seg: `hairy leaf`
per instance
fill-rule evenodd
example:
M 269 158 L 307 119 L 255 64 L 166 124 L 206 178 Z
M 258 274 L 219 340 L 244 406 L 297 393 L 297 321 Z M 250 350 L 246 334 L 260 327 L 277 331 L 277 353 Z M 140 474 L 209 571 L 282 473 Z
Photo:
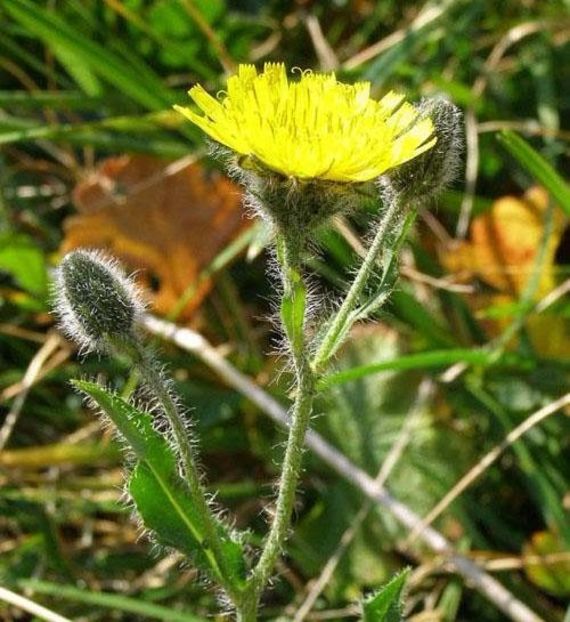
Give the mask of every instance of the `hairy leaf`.
M 151 530 L 159 543 L 175 548 L 193 559 L 197 566 L 224 582 L 228 581 L 239 589 L 245 581 L 244 552 L 242 546 L 220 520 L 215 522 L 222 544 L 222 550 L 232 576 L 224 576 L 216 561 L 205 535 L 206 531 L 200 516 L 196 511 L 194 501 L 185 483 L 178 473 L 177 460 L 173 450 L 162 436 L 154 429 L 150 415 L 136 408 L 118 396 L 107 391 L 95 383 L 84 381 L 74 381 L 75 386 L 94 400 L 116 426 L 136 455 L 137 461 L 128 481 L 128 490 L 146 527 Z
M 377 592 L 370 597 L 363 601 L 363 622 L 401 622 L 402 618 L 402 593 L 410 570 L 406 570 L 397 574 Z

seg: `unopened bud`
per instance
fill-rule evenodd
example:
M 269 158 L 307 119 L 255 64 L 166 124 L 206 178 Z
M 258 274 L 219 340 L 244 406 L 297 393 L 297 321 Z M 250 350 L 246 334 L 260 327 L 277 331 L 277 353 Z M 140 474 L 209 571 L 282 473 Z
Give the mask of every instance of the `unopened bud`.
M 464 147 L 464 127 L 461 111 L 453 104 L 447 100 L 440 98 L 435 99 L 424 99 L 418 107 L 421 117 L 428 117 L 432 120 L 437 141 L 434 147 L 399 167 L 387 175 L 390 184 L 395 191 L 403 196 L 404 200 L 418 200 L 423 201 L 438 194 L 453 181 L 457 174 L 461 163 L 461 157 Z
M 66 255 L 56 270 L 55 310 L 59 316 L 62 330 L 83 348 L 90 351 L 108 351 L 113 344 L 129 342 L 134 338 L 136 320 L 142 314 L 144 307 L 134 283 L 123 271 L 116 261 L 97 251 L 85 250 L 77 250 Z

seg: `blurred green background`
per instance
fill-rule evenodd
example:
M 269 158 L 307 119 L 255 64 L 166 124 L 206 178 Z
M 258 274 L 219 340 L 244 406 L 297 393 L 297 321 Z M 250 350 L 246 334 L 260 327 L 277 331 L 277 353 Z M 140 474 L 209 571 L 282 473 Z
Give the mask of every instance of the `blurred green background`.
M 266 230 L 241 216 L 239 191 L 208 156 L 204 137 L 170 107 L 187 101 L 186 89 L 199 82 L 215 94 L 239 62 L 283 61 L 291 68 L 333 71 L 345 81 L 370 80 L 375 97 L 392 88 L 406 92 L 411 100 L 445 95 L 465 112 L 466 162 L 452 188 L 422 213 L 402 257 L 402 279 L 389 306 L 375 323 L 358 328 L 336 364 L 337 374 L 319 399 L 315 428 L 351 460 L 375 477 L 396 443 L 402 446 L 386 482 L 389 491 L 419 514 L 426 515 L 466 472 L 529 416 L 569 392 L 570 189 L 567 188 L 570 123 L 570 2 L 566 0 L 315 1 L 203 0 L 1 0 L 0 5 L 0 535 L 0 583 L 75 620 L 196 620 L 217 614 L 216 598 L 191 570 L 141 537 L 121 496 L 122 462 L 117 444 L 67 384 L 70 377 L 98 375 L 121 391 L 129 381 L 129 369 L 119 362 L 90 357 L 82 361 L 57 332 L 49 312 L 49 273 L 63 251 L 79 246 L 107 248 L 138 271 L 155 313 L 200 331 L 241 371 L 285 404 L 290 383 L 275 352 L 276 334 L 271 323 L 273 286 L 267 278 Z M 292 537 L 260 616 L 264 619 L 357 619 L 356 600 L 406 564 L 414 566 L 406 615 L 411 621 L 496 621 L 508 619 L 417 541 L 411 543 L 389 513 L 368 505 L 360 493 L 309 453 Z M 559 408 L 514 443 L 434 521 L 464 555 L 475 558 L 545 621 L 570 621 L 570 411 Z M 270 501 L 284 435 L 245 397 L 227 385 L 195 357 L 157 339 L 157 345 L 194 417 L 212 488 L 256 543 L 264 533 L 263 509 Z M 331 301 L 343 289 L 366 241 L 364 234 L 379 205 L 372 199 L 353 217 L 338 221 L 322 235 L 320 250 L 310 262 L 316 288 Z M 339 562 L 310 607 L 298 614 L 329 559 L 337 554 Z M 31 616 L 0 602 L 0 620 L 29 620 Z

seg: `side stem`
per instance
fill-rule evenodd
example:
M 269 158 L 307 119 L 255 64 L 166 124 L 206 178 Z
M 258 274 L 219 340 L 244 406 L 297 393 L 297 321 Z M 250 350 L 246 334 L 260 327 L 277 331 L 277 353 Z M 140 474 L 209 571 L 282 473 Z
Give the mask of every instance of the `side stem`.
M 379 224 L 378 229 L 370 247 L 345 298 L 320 343 L 312 362 L 312 369 L 317 373 L 323 370 L 340 343 L 342 335 L 346 333 L 350 327 L 350 317 L 357 305 L 369 278 L 376 266 L 378 258 L 382 251 L 388 234 L 395 219 L 399 214 L 400 203 L 396 196 L 390 194 L 387 203 L 387 207 Z
M 226 578 L 229 574 L 224 556 L 222 552 L 222 544 L 215 526 L 213 515 L 207 501 L 205 491 L 201 481 L 198 467 L 192 452 L 192 443 L 180 411 L 160 372 L 148 355 L 143 345 L 137 344 L 135 352 L 131 354 L 141 376 L 160 403 L 173 431 L 180 454 L 184 471 L 190 492 L 194 500 L 195 506 L 201 517 L 206 533 L 207 541 L 218 569 L 218 577 L 224 588 L 233 600 L 239 597 Z

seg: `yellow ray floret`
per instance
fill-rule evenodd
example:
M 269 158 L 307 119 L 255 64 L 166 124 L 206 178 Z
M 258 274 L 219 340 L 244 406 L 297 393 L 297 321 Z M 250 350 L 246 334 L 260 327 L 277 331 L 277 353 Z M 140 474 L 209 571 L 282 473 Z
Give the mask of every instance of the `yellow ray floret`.
M 433 123 L 429 118 L 418 118 L 418 111 L 399 94 L 391 91 L 379 101 L 370 99 L 370 83 L 362 82 L 351 85 L 338 82 L 334 74 L 315 74 L 305 71 L 297 82 L 289 81 L 283 63 L 267 63 L 259 75 L 253 65 L 239 65 L 238 73 L 227 80 L 227 90 L 218 101 L 198 85 L 189 90 L 190 96 L 205 115 L 201 115 L 188 108 L 176 106 L 178 110 L 215 140 L 240 154 L 254 157 L 266 167 L 284 175 L 304 179 L 317 178 L 345 182 L 360 182 L 370 180 L 431 148 L 435 143 Z

